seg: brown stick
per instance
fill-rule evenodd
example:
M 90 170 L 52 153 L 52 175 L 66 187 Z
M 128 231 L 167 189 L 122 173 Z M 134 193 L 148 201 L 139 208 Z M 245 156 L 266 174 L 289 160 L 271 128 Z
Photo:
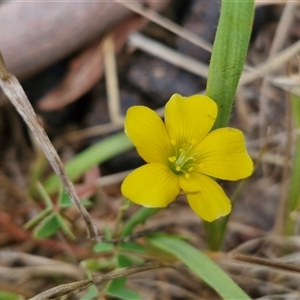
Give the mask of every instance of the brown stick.
M 232 255 L 232 258 L 237 260 L 255 264 L 271 267 L 280 269 L 288 271 L 292 271 L 300 273 L 300 268 L 299 266 L 286 263 L 278 261 L 274 261 L 269 259 L 262 258 L 236 253 Z
M 48 299 L 59 293 L 66 293 L 65 297 L 62 295 L 63 299 L 67 299 L 69 294 L 80 291 L 87 288 L 93 284 L 98 284 L 122 277 L 126 277 L 133 274 L 159 268 L 171 267 L 171 265 L 166 263 L 150 263 L 145 265 L 135 267 L 123 268 L 115 270 L 104 275 L 97 276 L 91 279 L 76 282 L 65 284 L 63 284 L 48 290 L 30 299 L 31 300 L 41 300 Z

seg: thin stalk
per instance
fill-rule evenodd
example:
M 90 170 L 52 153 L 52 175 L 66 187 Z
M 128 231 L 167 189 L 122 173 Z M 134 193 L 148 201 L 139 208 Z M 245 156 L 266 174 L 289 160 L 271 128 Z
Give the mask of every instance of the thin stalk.
M 235 0 L 223 0 L 221 6 L 221 12 L 210 64 L 206 92 L 206 94 L 216 102 L 218 106 L 218 116 L 213 129 L 227 126 L 230 116 L 237 87 L 241 76 L 248 48 L 252 26 L 254 11 L 254 1 L 250 0 L 243 1 Z M 227 219 L 223 218 L 210 223 L 205 223 L 205 228 L 207 235 L 207 239 L 208 245 L 211 250 L 219 250 L 222 244 L 226 230 Z

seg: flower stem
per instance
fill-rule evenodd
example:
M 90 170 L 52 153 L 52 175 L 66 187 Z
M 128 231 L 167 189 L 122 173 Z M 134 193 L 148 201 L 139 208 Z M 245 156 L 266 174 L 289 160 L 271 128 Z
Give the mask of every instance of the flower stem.
M 242 72 L 248 48 L 251 32 L 254 13 L 254 0 L 248 0 L 244 1 L 236 0 L 222 0 L 220 18 L 216 35 L 209 69 L 209 74 L 207 83 L 206 94 L 216 102 L 218 106 L 218 116 L 213 129 L 227 126 L 230 116 L 236 91 Z M 209 248 L 213 250 L 219 250 L 222 244 L 226 230 L 227 219 L 222 218 L 211 223 L 205 223 L 205 227 L 207 235 L 207 240 Z
M 243 1 L 237 0 L 222 0 L 220 18 L 213 47 L 206 90 L 206 94 L 218 104 L 218 116 L 214 125 L 214 129 L 227 126 L 230 116 L 237 87 L 241 76 L 248 48 L 252 27 L 254 12 L 254 1 L 250 0 Z

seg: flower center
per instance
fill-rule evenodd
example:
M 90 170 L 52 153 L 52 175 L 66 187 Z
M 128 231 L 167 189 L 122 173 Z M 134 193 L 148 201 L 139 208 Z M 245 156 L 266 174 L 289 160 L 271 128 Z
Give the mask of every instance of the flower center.
M 189 174 L 193 171 L 195 171 L 195 167 L 199 165 L 199 152 L 193 152 L 192 150 L 195 144 L 196 144 L 196 140 L 193 140 L 183 145 L 177 145 L 177 143 L 175 140 L 171 140 L 171 143 L 174 147 L 174 156 L 170 156 L 168 159 L 169 163 L 169 167 L 173 173 L 177 174 L 178 175 L 183 175 L 188 179 L 189 179 L 191 175 Z

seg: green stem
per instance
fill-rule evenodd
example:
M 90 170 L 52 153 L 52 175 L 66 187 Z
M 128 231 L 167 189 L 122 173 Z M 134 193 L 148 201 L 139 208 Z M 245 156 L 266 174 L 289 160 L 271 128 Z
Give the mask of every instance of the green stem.
M 209 72 L 206 90 L 206 94 L 214 100 L 218 105 L 218 116 L 213 128 L 218 128 L 227 126 L 230 116 L 236 91 L 244 65 L 249 43 L 252 27 L 254 11 L 254 1 L 250 0 L 241 1 L 239 0 L 222 0 L 221 11 L 220 18 L 214 44 L 209 68 Z
M 288 215 L 294 211 L 299 210 L 300 206 L 300 135 L 297 134 L 295 146 L 295 151 L 292 165 L 290 185 L 288 195 Z M 295 123 L 296 128 L 300 129 L 300 97 L 295 95 L 291 94 L 291 99 L 293 115 Z M 295 227 L 297 221 L 292 220 L 289 216 L 286 221 L 285 228 L 285 234 L 294 234 Z
M 248 48 L 251 33 L 254 11 L 254 0 L 248 0 L 243 1 L 237 0 L 222 0 L 220 18 L 214 44 L 209 70 L 209 74 L 207 84 L 206 94 L 214 100 L 218 106 L 218 116 L 213 129 L 227 126 L 230 116 L 237 87 L 243 68 Z M 219 250 L 223 242 L 224 236 L 226 232 L 228 217 L 210 223 L 205 223 L 208 245 L 211 250 Z

